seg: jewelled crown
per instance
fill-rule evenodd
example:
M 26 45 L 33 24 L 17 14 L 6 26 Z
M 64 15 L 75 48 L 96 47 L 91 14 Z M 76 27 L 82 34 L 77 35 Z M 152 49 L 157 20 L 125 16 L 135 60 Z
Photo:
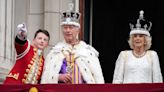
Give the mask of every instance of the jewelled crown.
M 151 22 L 144 19 L 144 12 L 142 9 L 140 12 L 139 19 L 138 17 L 137 21 L 133 22 L 130 23 L 130 28 L 131 30 L 130 35 L 137 34 L 144 34 L 148 36 L 150 36 L 149 30 L 150 32 L 152 25 L 152 23 Z
M 70 3 L 68 9 L 69 7 L 69 10 L 65 12 L 62 13 L 62 20 L 61 25 L 72 25 L 76 26 L 80 28 L 79 20 L 80 18 L 80 13 L 78 12 L 73 12 L 74 5 L 72 4 L 74 3 Z

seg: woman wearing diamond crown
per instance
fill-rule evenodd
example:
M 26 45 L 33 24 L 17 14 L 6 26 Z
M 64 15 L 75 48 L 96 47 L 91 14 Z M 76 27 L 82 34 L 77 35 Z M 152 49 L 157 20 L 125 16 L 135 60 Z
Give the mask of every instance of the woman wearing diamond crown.
M 131 29 L 130 34 L 129 42 L 130 48 L 133 50 L 121 51 L 116 62 L 114 74 L 113 79 L 113 83 L 117 84 L 134 83 L 158 83 L 163 82 L 162 77 L 159 60 L 157 53 L 155 51 L 149 50 L 151 46 L 151 41 L 152 39 L 149 32 L 152 25 L 152 23 L 145 20 L 143 16 L 144 11 L 140 11 L 140 14 L 139 19 L 138 19 L 136 24 L 130 24 Z

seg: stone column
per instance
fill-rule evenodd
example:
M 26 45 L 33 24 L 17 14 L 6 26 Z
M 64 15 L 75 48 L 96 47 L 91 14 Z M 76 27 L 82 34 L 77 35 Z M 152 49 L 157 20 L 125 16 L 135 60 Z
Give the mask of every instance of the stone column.
M 48 30 L 50 33 L 51 38 L 50 42 L 50 46 L 55 44 L 56 42 L 60 40 L 59 29 L 59 24 L 60 18 L 59 20 L 60 14 L 60 10 L 59 12 L 60 8 L 60 2 L 63 0 L 45 0 L 45 1 L 44 5 L 45 3 L 44 13 L 45 17 L 44 19 L 45 23 L 44 24 L 44 28 Z
M 5 35 L 5 30 L 4 32 L 5 28 L 5 17 L 6 13 L 5 15 L 6 11 L 4 10 L 6 10 L 5 6 L 6 2 L 6 0 L 0 0 L 0 50 L 1 48 L 0 55 L 0 62 L 4 61 L 4 53 L 5 55 L 4 51 L 4 47 L 5 39 L 4 41 Z
M 13 62 L 15 58 L 13 57 L 15 56 L 14 51 L 13 38 L 14 34 L 13 25 L 13 9 L 14 11 L 13 6 L 14 1 L 12 0 L 0 0 L 0 51 L 1 49 L 0 54 L 0 84 L 5 78 L 5 77 L 8 73 L 12 66 L 14 62 Z
M 44 0 L 28 0 L 28 6 L 27 19 L 28 33 L 28 38 L 31 42 L 32 41 L 35 33 L 38 29 L 43 29 L 44 27 Z
M 44 28 L 48 30 L 50 34 L 50 38 L 51 36 L 48 48 L 45 50 L 45 54 L 47 54 L 52 46 L 54 46 L 56 42 L 60 40 L 60 36 L 59 33 L 60 35 L 59 28 L 59 15 L 60 17 L 59 11 L 60 1 L 63 1 L 61 0 L 45 0 L 44 3 L 44 7 L 45 5 L 44 10 Z

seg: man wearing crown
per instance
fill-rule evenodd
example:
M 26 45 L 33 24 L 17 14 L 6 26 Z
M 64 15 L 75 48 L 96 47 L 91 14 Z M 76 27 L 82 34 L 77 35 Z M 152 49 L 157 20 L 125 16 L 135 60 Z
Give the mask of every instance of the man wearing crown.
M 42 51 L 48 46 L 48 41 L 49 43 L 50 36 L 47 30 L 44 30 L 40 29 L 35 33 L 34 38 L 32 42 L 32 44 L 31 45 L 29 40 L 27 40 L 27 30 L 25 24 L 20 24 L 17 26 L 17 30 L 18 32 L 15 39 L 15 47 L 17 55 L 16 62 L 15 64 L 7 76 L 5 82 L 4 80 L 4 84 L 36 84 L 40 83 L 41 76 L 43 68 L 44 63 L 44 59 L 42 53 L 43 55 Z
M 122 51 L 121 52 L 118 57 L 115 68 L 113 79 L 113 83 L 123 84 L 126 83 L 159 83 L 163 82 L 162 77 L 159 60 L 156 51 L 149 50 L 151 46 L 151 41 L 152 39 L 149 32 L 151 28 L 152 24 L 152 23 L 145 20 L 143 16 L 144 11 L 140 11 L 140 15 L 138 20 L 137 20 L 136 24 L 130 24 L 131 31 L 130 32 L 129 44 L 132 50 Z
M 91 46 L 87 44 L 83 41 L 81 41 L 78 39 L 78 35 L 80 31 L 80 25 L 78 21 L 80 16 L 80 14 L 79 13 L 70 11 L 71 12 L 65 12 L 63 13 L 61 25 L 63 34 L 65 40 L 63 42 L 59 42 L 55 47 L 53 47 L 49 54 L 47 56 L 45 60 L 46 61 L 45 64 L 42 77 L 41 79 L 41 83 L 57 83 L 76 84 L 82 84 L 84 83 L 89 84 L 104 83 L 104 79 L 103 76 L 102 71 L 98 57 L 99 53 Z

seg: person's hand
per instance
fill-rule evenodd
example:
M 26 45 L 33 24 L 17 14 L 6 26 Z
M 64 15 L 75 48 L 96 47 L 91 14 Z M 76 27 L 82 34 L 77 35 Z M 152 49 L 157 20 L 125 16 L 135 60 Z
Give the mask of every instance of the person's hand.
M 17 31 L 22 31 L 23 33 L 23 31 L 27 32 L 27 29 L 25 23 L 21 23 L 23 24 L 18 24 L 17 27 Z
M 59 74 L 59 81 L 66 83 L 69 83 L 67 84 L 71 83 L 72 78 L 71 77 L 69 74 Z
M 23 23 L 22 24 L 18 24 L 17 27 L 18 35 L 20 39 L 24 39 L 26 37 L 27 31 L 26 25 Z

